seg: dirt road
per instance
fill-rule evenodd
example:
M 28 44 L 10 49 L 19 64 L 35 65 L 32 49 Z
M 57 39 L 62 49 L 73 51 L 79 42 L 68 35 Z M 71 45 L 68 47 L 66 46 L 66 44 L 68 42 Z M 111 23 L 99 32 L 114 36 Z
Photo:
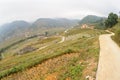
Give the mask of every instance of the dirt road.
M 120 49 L 116 43 L 111 39 L 111 35 L 115 35 L 113 33 L 112 34 L 108 34 L 102 35 L 99 37 L 100 45 L 100 52 L 99 61 L 97 73 L 96 78 L 96 80 L 120 80 Z
M 65 41 L 65 37 L 64 36 L 60 37 L 62 38 L 60 42 L 57 43 L 63 43 Z
M 61 38 L 62 38 L 60 42 L 57 43 L 63 43 L 65 40 L 65 36 L 61 36 Z M 66 33 L 68 32 L 68 29 L 67 29 L 63 32 Z

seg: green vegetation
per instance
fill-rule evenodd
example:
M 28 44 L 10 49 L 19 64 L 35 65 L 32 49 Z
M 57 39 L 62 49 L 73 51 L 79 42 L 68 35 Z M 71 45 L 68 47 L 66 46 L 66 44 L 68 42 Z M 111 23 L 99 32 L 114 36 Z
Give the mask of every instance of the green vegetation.
M 2 60 L 2 54 L 0 52 L 0 60 Z
M 120 27 L 115 33 L 114 39 L 118 44 L 120 47 Z
M 105 25 L 104 21 L 105 23 L 105 19 L 104 18 L 100 20 L 95 22 L 95 23 L 92 24 L 94 25 L 96 29 L 104 29 L 102 30 L 106 29 Z
M 110 31 L 114 33 L 115 33 L 114 37 L 113 35 L 112 38 L 120 47 L 120 19 L 118 19 L 118 15 L 113 13 L 110 13 L 106 21 L 105 20 L 105 25 L 108 29 Z
M 89 25 L 90 26 L 94 26 L 94 28 L 99 29 L 105 29 L 105 22 L 104 24 L 105 18 L 104 17 L 100 17 L 92 15 L 89 15 L 85 17 L 79 22 L 80 25 L 85 24 Z
M 27 40 L 33 38 L 37 37 L 37 35 L 35 35 L 24 39 L 18 40 L 20 41 L 15 42 L 10 45 L 6 47 L 1 49 L 0 52 L 1 53 L 2 53 L 11 47 L 18 44 Z
M 57 57 L 61 55 L 75 53 L 80 53 L 80 56 L 78 60 L 84 60 L 86 61 L 93 57 L 94 57 L 97 62 L 99 53 L 98 39 L 98 35 L 105 33 L 105 31 L 99 30 L 93 30 L 87 29 L 81 30 L 79 27 L 79 30 L 77 29 L 70 30 L 70 31 L 67 35 L 65 34 L 67 37 L 66 36 L 66 41 L 60 44 L 58 43 L 53 43 L 49 42 L 52 44 L 47 47 L 39 51 L 37 51 L 29 52 L 29 54 L 25 54 L 20 56 L 12 56 L 8 58 L 6 58 L 1 61 L 0 62 L 0 78 L 2 78 L 12 74 L 15 73 L 22 71 L 35 66 L 38 64 L 39 64 L 47 60 Z M 71 76 L 69 75 L 73 76 L 71 78 L 75 80 L 79 79 L 78 78 L 76 74 L 78 74 L 79 77 L 83 75 L 82 74 L 81 72 L 82 72 L 84 68 L 80 65 L 75 65 L 77 66 L 69 66 L 68 71 L 71 71 L 64 74 Z M 77 34 L 82 34 L 80 35 L 87 34 L 83 36 L 85 37 L 83 38 L 80 37 L 82 36 L 76 36 L 78 37 L 74 36 Z M 45 40 L 47 41 L 51 40 L 53 41 L 56 39 L 50 38 L 49 40 Z M 74 40 L 70 40 L 72 39 L 68 37 L 71 37 L 72 35 L 74 38 Z M 44 42 L 40 42 L 40 44 L 42 43 Z M 79 71 L 76 71 L 77 70 Z
M 38 48 L 39 48 L 47 44 L 48 46 L 49 42 L 51 45 L 51 41 L 57 42 L 61 40 L 61 37 L 57 36 L 54 36 L 55 34 L 53 36 L 54 31 L 58 33 L 59 34 L 64 30 L 59 30 L 61 31 L 57 30 L 59 31 L 55 30 L 51 33 L 50 31 L 50 34 L 52 34 L 50 37 L 50 35 L 47 37 L 44 36 L 44 34 L 41 38 L 39 35 L 36 35 L 23 39 L 20 40 L 12 43 L 13 44 L 8 45 L 3 48 L 0 49 L 1 53 L 5 54 L 4 55 L 4 59 L 6 57 L 12 56 L 17 54 L 16 53 L 20 51 L 22 49 L 28 46 L 31 46 L 37 49 Z
M 81 34 L 86 36 L 86 33 L 87 35 L 91 35 L 92 36 L 92 35 L 95 36 L 95 35 L 105 34 L 106 32 L 102 30 L 99 30 L 99 31 L 98 30 L 90 30 L 90 29 L 85 29 L 85 30 L 80 28 L 80 27 L 74 28 L 72 30 L 69 30 L 69 32 L 65 34 L 65 36 L 72 36 L 72 35 Z M 93 34 L 94 33 L 94 31 L 96 31 L 96 33 L 95 34 Z M 98 31 L 98 32 L 97 31 Z
M 71 79 L 77 80 L 79 79 L 76 79 L 76 76 L 80 75 L 79 76 L 83 75 L 82 74 L 82 70 L 83 70 L 81 65 L 75 65 L 77 66 L 72 66 L 68 67 L 71 68 L 69 70 L 70 74 L 67 74 L 73 78 Z
M 105 20 L 105 25 L 107 28 L 111 28 L 112 27 L 117 23 L 118 23 L 118 15 L 113 13 L 110 13 L 106 21 Z
M 83 66 L 82 66 L 79 64 L 75 65 L 71 65 L 67 68 L 68 70 L 67 71 L 69 72 L 63 72 L 65 73 L 60 76 L 60 80 L 64 80 L 68 77 L 73 80 L 79 80 L 81 78 L 83 69 L 84 69 Z
M 36 29 L 35 31 L 31 31 L 31 34 L 28 36 L 33 35 L 33 36 L 36 35 L 36 36 L 39 35 L 43 34 L 44 35 L 46 31 L 49 33 L 48 36 L 52 36 L 53 35 L 62 33 L 65 29 L 66 28 L 63 28 L 59 27 L 61 28 L 55 27 L 57 28 L 53 28 L 41 29 L 36 32 Z M 22 40 L 26 39 L 25 36 L 20 36 L 22 37 L 13 37 L 11 40 L 11 38 L 7 40 L 4 42 L 0 43 L 0 51 L 2 48 L 6 48 L 6 47 L 11 45 Z M 28 41 L 26 40 L 22 42 Z M 31 39 L 33 39 L 32 37 Z M 39 34 L 38 35 L 38 33 L 39 33 Z
M 104 18 L 93 15 L 89 15 L 85 17 L 80 21 L 80 24 L 83 24 L 94 23 L 101 20 L 102 19 Z
M 120 19 L 119 19 L 117 24 L 111 28 L 109 30 L 115 33 L 114 37 L 113 35 L 112 38 L 120 47 Z

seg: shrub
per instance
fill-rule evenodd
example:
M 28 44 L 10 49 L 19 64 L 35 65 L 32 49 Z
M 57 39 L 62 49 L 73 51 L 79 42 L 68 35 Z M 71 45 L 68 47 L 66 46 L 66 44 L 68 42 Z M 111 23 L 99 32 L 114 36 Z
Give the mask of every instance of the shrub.
M 118 44 L 120 47 L 120 29 L 119 29 L 117 30 L 116 30 L 114 38 L 113 38 Z
M 0 52 L 0 60 L 2 60 L 2 54 Z
M 69 53 L 67 54 L 72 53 L 74 52 L 72 49 L 68 49 L 63 52 L 65 53 Z
M 82 73 L 83 67 L 80 65 L 74 65 L 76 66 L 70 65 L 72 66 L 68 67 L 68 71 L 64 74 L 65 79 L 67 77 L 69 77 L 73 80 L 79 80 L 82 75 Z

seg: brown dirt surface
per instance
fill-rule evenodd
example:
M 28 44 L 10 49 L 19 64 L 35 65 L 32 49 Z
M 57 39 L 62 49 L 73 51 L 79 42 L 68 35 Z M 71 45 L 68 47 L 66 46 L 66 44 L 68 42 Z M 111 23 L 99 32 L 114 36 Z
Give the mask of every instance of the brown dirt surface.
M 57 80 L 57 75 L 58 74 L 54 73 L 49 75 L 44 79 L 47 80 Z
M 50 59 L 46 61 L 45 61 L 42 63 L 32 68 L 26 70 L 22 72 L 19 72 L 17 73 L 4 78 L 1 80 L 9 80 L 7 79 L 12 80 L 43 80 L 41 79 L 45 80 L 43 79 L 50 80 L 58 80 L 56 79 L 58 74 L 59 75 L 62 71 L 62 69 L 60 72 L 59 70 L 56 76 L 56 74 L 51 74 L 54 73 L 55 70 L 59 69 L 64 66 L 65 66 L 69 63 L 72 58 L 79 57 L 79 53 L 70 53 L 72 54 L 67 54 L 60 56 L 56 58 Z M 69 78 L 67 79 L 69 80 Z M 64 68 L 63 70 L 64 71 Z

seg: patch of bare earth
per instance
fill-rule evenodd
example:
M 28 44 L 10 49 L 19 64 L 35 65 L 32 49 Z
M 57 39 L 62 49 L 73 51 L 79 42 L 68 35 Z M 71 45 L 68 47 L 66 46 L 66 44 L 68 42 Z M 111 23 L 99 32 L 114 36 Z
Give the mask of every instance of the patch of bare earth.
M 79 57 L 79 53 L 70 53 L 72 54 L 67 54 L 51 59 L 50 59 L 46 61 L 45 61 L 42 63 L 32 68 L 26 70 L 22 72 L 17 72 L 19 73 L 14 74 L 2 79 L 3 80 L 43 80 L 41 79 L 46 80 L 57 80 L 58 75 L 62 72 L 60 71 L 59 73 L 59 71 L 56 73 L 54 72 L 60 68 L 62 67 L 60 66 L 65 66 L 69 63 L 71 59 L 77 57 L 75 58 Z
M 66 71 L 67 73 L 67 67 L 69 67 L 69 65 L 73 65 L 71 63 L 71 61 L 75 58 L 79 59 L 75 64 L 79 64 L 85 67 L 82 73 L 82 79 L 80 80 L 94 80 L 95 78 L 95 74 L 96 74 L 94 70 L 97 66 L 97 62 L 92 58 L 91 58 L 86 61 L 80 59 L 79 60 L 80 56 L 80 53 L 70 53 L 72 54 L 67 54 L 51 59 L 48 60 L 43 62 L 43 63 L 40 64 L 35 66 L 36 67 L 33 67 L 22 72 L 19 72 L 15 74 L 13 74 L 9 76 L 2 79 L 3 80 L 59 80 L 61 75 L 65 73 Z M 67 80 L 72 80 L 71 76 L 68 76 L 64 79 Z
M 45 80 L 57 80 L 57 73 L 53 73 L 49 75 L 48 75 Z
M 87 66 L 83 71 L 83 78 L 87 79 L 88 80 L 95 80 L 96 70 L 97 63 L 96 63 L 94 59 L 90 59 L 84 63 L 89 64 Z

